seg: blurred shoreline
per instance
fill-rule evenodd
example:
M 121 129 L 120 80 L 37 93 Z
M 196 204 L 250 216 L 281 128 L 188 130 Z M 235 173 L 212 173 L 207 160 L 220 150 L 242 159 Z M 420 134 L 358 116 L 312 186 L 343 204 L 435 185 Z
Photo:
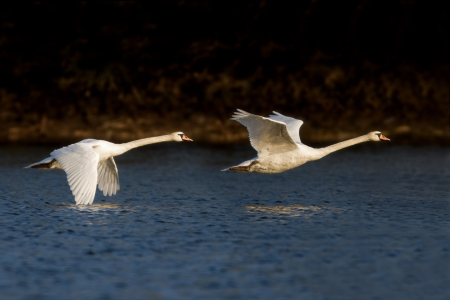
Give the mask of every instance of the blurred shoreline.
M 0 143 L 68 143 L 90 138 L 122 142 L 181 130 L 197 141 L 215 144 L 248 142 L 248 135 L 244 127 L 229 119 L 237 108 L 266 117 L 274 111 L 305 121 L 300 134 L 304 143 L 332 143 L 378 130 L 391 138 L 409 143 L 447 143 L 450 139 L 450 124 L 448 10 L 443 3 L 407 1 L 393 1 L 389 3 L 360 1 L 343 4 L 335 1 L 298 1 L 290 3 L 275 1 L 244 1 L 237 5 L 220 4 L 216 1 L 155 1 L 1 2 L 0 7 Z
M 77 142 L 84 139 L 92 138 L 120 143 L 138 139 L 166 134 L 177 131 L 182 131 L 196 142 L 211 144 L 235 144 L 248 143 L 248 133 L 245 127 L 235 121 L 209 117 L 199 114 L 194 117 L 198 120 L 175 118 L 140 118 L 136 119 L 126 118 L 118 118 L 110 120 L 104 118 L 91 125 L 84 124 L 78 120 L 60 120 L 44 119 L 39 123 L 27 126 L 9 124 L 0 134 L 0 144 L 65 144 Z M 380 125 L 376 126 L 364 125 L 349 131 L 338 129 L 341 125 L 337 123 L 335 128 L 316 128 L 305 122 L 300 131 L 300 136 L 303 143 L 317 145 L 333 143 L 363 135 L 371 131 L 380 130 L 395 143 L 420 145 L 429 144 L 450 145 L 450 130 L 422 126 L 412 127 L 407 125 L 395 126 Z

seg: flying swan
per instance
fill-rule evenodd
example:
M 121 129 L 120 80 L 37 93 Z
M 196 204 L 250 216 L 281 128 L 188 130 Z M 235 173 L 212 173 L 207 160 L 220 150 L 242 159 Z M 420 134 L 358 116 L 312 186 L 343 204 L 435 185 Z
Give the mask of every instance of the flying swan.
M 115 195 L 120 188 L 117 168 L 113 158 L 135 148 L 150 144 L 171 141 L 179 142 L 184 141 L 193 141 L 182 132 L 174 132 L 172 134 L 142 139 L 121 144 L 116 144 L 102 140 L 86 139 L 79 142 L 54 151 L 50 153 L 51 157 L 30 165 L 24 168 L 47 169 L 61 169 L 66 172 L 69 185 L 75 198 L 76 204 L 84 204 L 89 205 L 93 203 L 97 185 L 104 195 Z
M 236 120 L 248 129 L 251 146 L 259 153 L 256 158 L 244 162 L 239 165 L 222 170 L 223 171 L 231 170 L 237 172 L 276 173 L 284 172 L 299 166 L 309 161 L 317 160 L 335 151 L 360 143 L 370 141 L 387 141 L 391 140 L 387 138 L 378 131 L 371 132 L 365 135 L 345 141 L 323 148 L 315 149 L 305 145 L 300 141 L 299 130 L 304 121 L 288 117 L 274 111 L 268 118 L 248 113 L 240 109 L 232 116 L 232 120 Z

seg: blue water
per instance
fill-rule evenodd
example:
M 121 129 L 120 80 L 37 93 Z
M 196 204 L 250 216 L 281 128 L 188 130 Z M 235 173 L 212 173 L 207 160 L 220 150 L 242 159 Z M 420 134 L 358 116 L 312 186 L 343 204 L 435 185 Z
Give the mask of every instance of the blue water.
M 192 143 L 175 144 L 147 145 L 116 158 L 122 188 L 115 197 L 105 197 L 98 191 L 93 206 L 76 206 L 63 171 L 25 169 L 21 168 L 44 158 L 56 147 L 0 147 L 0 299 L 409 299 L 450 299 L 450 149 L 438 147 L 421 147 L 369 144 L 342 150 L 323 159 L 280 174 L 242 174 L 218 171 L 256 156 L 249 146 L 208 147 Z

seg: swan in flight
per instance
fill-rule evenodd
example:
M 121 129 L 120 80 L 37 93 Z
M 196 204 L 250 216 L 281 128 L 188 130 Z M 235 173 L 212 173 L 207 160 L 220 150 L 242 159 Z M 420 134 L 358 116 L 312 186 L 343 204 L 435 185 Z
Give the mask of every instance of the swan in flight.
M 104 195 L 115 195 L 120 188 L 117 168 L 113 157 L 120 155 L 132 149 L 149 144 L 171 141 L 179 142 L 186 141 L 193 141 L 182 132 L 174 132 L 172 134 L 142 139 L 121 144 L 116 144 L 102 140 L 86 139 L 79 142 L 54 151 L 50 153 L 51 157 L 30 165 L 24 168 L 47 169 L 61 169 L 66 172 L 69 185 L 75 198 L 76 204 L 84 204 L 89 205 L 93 203 L 97 185 Z
M 315 149 L 305 145 L 300 141 L 299 130 L 304 121 L 288 117 L 274 111 L 268 118 L 248 113 L 239 109 L 232 117 L 232 120 L 236 120 L 248 129 L 251 146 L 259 153 L 256 158 L 244 162 L 237 166 L 231 167 L 221 171 L 249 172 L 264 173 L 278 173 L 286 171 L 299 166 L 309 161 L 317 160 L 335 151 L 360 143 L 370 141 L 390 141 L 378 131 L 371 132 L 365 135 L 335 144 L 324 148 Z

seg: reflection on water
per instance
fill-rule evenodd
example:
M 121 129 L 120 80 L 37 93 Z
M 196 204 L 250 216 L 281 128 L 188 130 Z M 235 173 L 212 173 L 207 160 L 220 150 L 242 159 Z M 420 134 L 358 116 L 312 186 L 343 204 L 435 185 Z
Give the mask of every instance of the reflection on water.
M 46 203 L 47 206 L 58 210 L 62 210 L 66 211 L 67 210 L 84 212 L 99 213 L 110 213 L 115 211 L 119 211 L 124 209 L 124 205 L 119 203 L 108 203 L 110 202 L 102 203 L 95 203 L 95 202 L 91 205 L 87 205 L 65 204 L 66 203 L 58 204 L 52 204 Z
M 47 204 L 47 206 L 55 208 L 57 211 L 63 213 L 60 215 L 76 217 L 79 224 L 88 225 L 106 225 L 113 226 L 124 220 L 126 221 L 135 221 L 132 216 L 142 215 L 143 211 L 142 206 L 138 205 L 129 205 L 121 203 L 109 203 L 94 203 L 91 205 L 78 205 L 74 204 L 52 205 Z M 151 206 L 146 206 L 145 209 L 151 212 L 156 210 Z
M 284 206 L 279 205 L 275 206 L 261 206 L 249 205 L 245 207 L 250 213 L 257 213 L 262 212 L 276 214 L 281 214 L 293 217 L 299 216 L 306 217 L 310 217 L 312 213 L 325 209 L 335 212 L 339 212 L 339 209 L 335 209 L 326 207 L 312 206 L 305 206 L 298 204 L 294 204 L 296 205 Z
M 95 213 L 105 212 L 106 211 L 110 212 L 116 210 L 123 210 L 123 204 L 115 203 L 94 203 L 91 205 L 80 205 L 72 204 L 74 205 L 70 205 L 67 207 L 74 210 L 83 211 L 87 211 Z

